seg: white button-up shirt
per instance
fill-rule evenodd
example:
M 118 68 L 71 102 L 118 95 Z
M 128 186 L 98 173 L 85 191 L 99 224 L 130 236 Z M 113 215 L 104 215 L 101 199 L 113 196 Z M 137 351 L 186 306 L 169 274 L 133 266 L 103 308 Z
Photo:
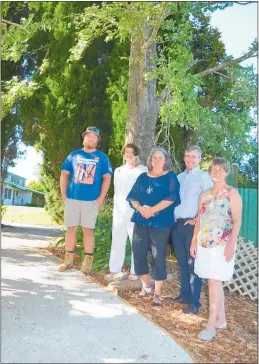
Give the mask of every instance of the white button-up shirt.
M 186 170 L 178 175 L 177 177 L 179 181 L 180 185 L 180 192 L 181 204 L 175 208 L 175 218 L 193 218 L 197 216 L 198 210 L 198 206 L 200 194 L 204 191 L 212 187 L 213 183 L 208 173 L 200 169 L 199 166 L 189 172 Z

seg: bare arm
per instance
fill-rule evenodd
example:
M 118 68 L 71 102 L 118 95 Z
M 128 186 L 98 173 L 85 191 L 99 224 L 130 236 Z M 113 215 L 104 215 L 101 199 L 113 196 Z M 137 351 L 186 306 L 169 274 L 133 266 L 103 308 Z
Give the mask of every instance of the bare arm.
M 145 214 L 147 211 L 147 207 L 143 206 L 140 205 L 139 201 L 131 201 L 132 206 L 134 207 L 136 211 L 140 212 L 140 214 L 144 217 L 146 217 Z M 153 215 L 153 213 L 149 216 L 149 217 Z M 150 206 L 149 209 L 151 209 Z
M 140 212 L 142 216 L 146 218 L 151 218 L 149 217 L 154 216 L 154 214 L 166 208 L 172 204 L 175 201 L 163 200 L 159 202 L 159 203 L 152 207 L 144 205 L 145 206 L 140 206 L 140 205 L 138 201 L 132 201 L 132 204 L 134 208 Z
M 67 194 L 66 192 L 69 179 L 70 175 L 70 172 L 66 170 L 62 170 L 61 172 L 60 179 L 60 184 L 61 196 L 63 201 L 67 198 Z
M 224 253 L 225 258 L 228 263 L 234 256 L 235 250 L 235 244 L 237 240 L 242 220 L 242 200 L 237 190 L 233 189 L 230 194 L 230 208 L 232 216 L 232 230 L 229 241 L 225 248 Z
M 140 207 L 141 207 L 139 202 L 137 201 L 131 201 L 132 206 L 138 211 Z
M 240 230 L 242 219 L 242 200 L 237 190 L 233 189 L 231 192 L 230 199 L 230 206 L 232 217 L 233 224 L 232 227 L 232 231 L 230 239 L 228 244 L 234 246 L 238 237 L 239 232 Z
M 102 187 L 101 188 L 101 193 L 97 199 L 96 200 L 99 206 L 101 206 L 103 203 L 110 186 L 111 180 L 111 175 L 108 173 L 107 173 L 103 175 Z
M 161 201 L 157 204 L 151 208 L 153 212 L 153 214 L 154 214 L 162 210 L 163 210 L 168 207 L 175 202 L 173 201 L 167 200 L 163 200 Z
M 192 240 L 191 242 L 190 253 L 193 258 L 196 258 L 197 254 L 197 236 L 200 229 L 200 213 L 203 200 L 204 195 L 202 192 L 199 199 L 199 204 L 197 217 L 196 218 L 194 230 Z

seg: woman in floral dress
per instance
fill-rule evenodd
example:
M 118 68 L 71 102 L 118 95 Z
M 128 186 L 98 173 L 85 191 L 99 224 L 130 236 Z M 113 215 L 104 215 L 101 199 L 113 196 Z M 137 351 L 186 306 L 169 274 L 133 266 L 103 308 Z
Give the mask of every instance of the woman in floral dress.
M 209 319 L 204 329 L 198 335 L 199 339 L 210 341 L 216 334 L 216 329 L 225 329 L 227 326 L 224 304 L 224 294 L 222 282 L 231 280 L 233 275 L 236 243 L 241 224 L 242 206 L 242 200 L 237 190 L 227 185 L 226 180 L 229 173 L 229 163 L 222 158 L 214 158 L 209 167 L 209 172 L 214 184 L 212 188 L 203 192 L 200 197 L 199 206 L 199 212 L 196 222 L 190 250 L 191 254 L 195 258 L 195 272 L 200 278 L 208 279 L 210 308 L 209 311 Z

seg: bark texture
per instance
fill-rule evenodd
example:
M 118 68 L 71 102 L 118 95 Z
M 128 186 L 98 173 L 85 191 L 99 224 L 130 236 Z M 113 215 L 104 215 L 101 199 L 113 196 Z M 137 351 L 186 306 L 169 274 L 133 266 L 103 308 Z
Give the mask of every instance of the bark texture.
M 146 39 L 149 39 L 153 29 L 146 29 L 145 34 L 145 39 L 141 40 L 136 34 L 132 36 L 130 57 L 129 64 L 128 104 L 128 113 L 126 127 L 126 143 L 132 142 L 139 146 L 141 153 L 141 159 L 142 163 L 146 164 L 147 158 L 151 149 L 154 145 L 155 129 L 159 111 L 158 104 L 156 98 L 156 92 L 157 86 L 156 79 L 148 80 L 145 79 L 145 75 L 156 68 L 156 43 L 152 42 L 147 49 L 143 45 Z

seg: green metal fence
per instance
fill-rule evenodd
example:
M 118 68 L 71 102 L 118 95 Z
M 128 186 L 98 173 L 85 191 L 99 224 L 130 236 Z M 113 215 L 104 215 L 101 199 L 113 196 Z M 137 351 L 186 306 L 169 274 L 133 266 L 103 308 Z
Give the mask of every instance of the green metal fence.
M 258 191 L 255 189 L 237 188 L 241 196 L 243 203 L 242 223 L 241 228 L 239 235 L 243 237 L 245 241 L 250 240 L 254 242 L 256 247 L 258 246 Z

